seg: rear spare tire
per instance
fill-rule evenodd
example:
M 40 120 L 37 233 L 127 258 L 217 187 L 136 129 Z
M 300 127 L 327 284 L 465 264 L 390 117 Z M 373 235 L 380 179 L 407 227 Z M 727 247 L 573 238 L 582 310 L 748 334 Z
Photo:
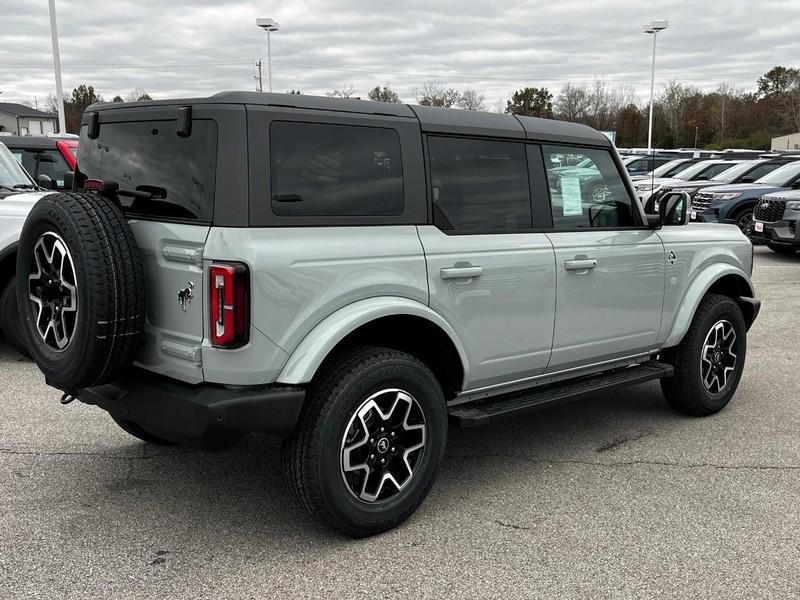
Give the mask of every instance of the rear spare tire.
M 48 384 L 71 393 L 87 387 L 112 381 L 131 363 L 135 352 L 144 339 L 144 280 L 142 264 L 134 236 L 120 208 L 111 201 L 93 194 L 59 193 L 45 196 L 32 209 L 22 230 L 17 259 L 17 297 L 21 323 L 32 356 L 44 374 Z

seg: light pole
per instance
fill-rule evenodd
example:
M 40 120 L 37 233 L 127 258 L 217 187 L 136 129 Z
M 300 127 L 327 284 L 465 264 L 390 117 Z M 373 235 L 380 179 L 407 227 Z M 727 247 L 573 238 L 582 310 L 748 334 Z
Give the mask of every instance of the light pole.
M 55 0 L 49 0 L 50 23 L 56 85 L 56 90 L 59 125 L 59 132 L 62 134 L 66 133 L 64 105 L 63 100 L 63 91 L 61 75 L 61 69 L 56 18 L 55 4 Z
M 650 97 L 649 116 L 648 139 L 648 151 L 652 151 L 653 110 L 654 94 L 655 61 L 656 55 L 656 43 L 657 33 L 668 28 L 668 21 L 664 20 L 654 20 L 643 27 L 644 33 L 653 35 L 653 46 L 651 72 L 651 84 Z
M 270 36 L 271 32 L 279 30 L 279 23 L 271 18 L 256 18 L 256 25 L 267 32 L 268 66 L 268 88 L 269 92 L 272 92 L 272 81 L 271 58 L 271 43 Z

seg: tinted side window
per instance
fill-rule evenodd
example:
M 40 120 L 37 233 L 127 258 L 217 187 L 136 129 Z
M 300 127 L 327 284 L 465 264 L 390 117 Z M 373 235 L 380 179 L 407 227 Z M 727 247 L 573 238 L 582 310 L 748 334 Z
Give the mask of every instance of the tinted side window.
M 389 216 L 402 214 L 404 209 L 402 168 L 399 137 L 395 129 L 313 123 L 275 122 L 270 126 L 271 203 L 274 214 L 281 216 Z
M 510 232 L 530 229 L 532 225 L 529 183 L 525 147 L 522 143 L 435 137 L 430 137 L 428 141 L 432 195 L 434 210 L 434 224 L 442 230 L 473 233 L 490 232 Z
M 121 190 L 150 192 L 151 198 L 120 194 L 120 200 L 130 213 L 147 217 L 211 221 L 213 216 L 217 150 L 217 127 L 215 121 L 195 119 L 192 123 L 191 135 L 187 137 L 177 136 L 177 121 L 144 121 L 101 124 L 99 137 L 95 139 L 88 138 L 86 125 L 82 127 L 79 151 L 79 169 L 83 176 L 78 182 L 85 178 L 116 182 Z
M 587 149 L 557 146 L 542 146 L 550 191 L 554 228 L 561 229 L 604 227 L 623 227 L 640 225 L 638 213 L 634 208 L 633 201 L 608 150 Z M 562 166 L 582 163 L 587 166 L 570 168 Z

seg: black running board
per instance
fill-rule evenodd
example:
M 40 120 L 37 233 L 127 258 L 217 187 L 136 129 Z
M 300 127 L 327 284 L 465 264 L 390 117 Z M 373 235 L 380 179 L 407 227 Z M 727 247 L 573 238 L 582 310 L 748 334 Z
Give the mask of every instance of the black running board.
M 451 407 L 449 413 L 451 422 L 459 427 L 470 428 L 480 427 L 499 419 L 532 411 L 544 406 L 567 401 L 572 401 L 596 394 L 673 375 L 673 366 L 652 360 L 637 366 L 633 366 L 599 374 L 586 376 L 578 379 L 537 387 Z

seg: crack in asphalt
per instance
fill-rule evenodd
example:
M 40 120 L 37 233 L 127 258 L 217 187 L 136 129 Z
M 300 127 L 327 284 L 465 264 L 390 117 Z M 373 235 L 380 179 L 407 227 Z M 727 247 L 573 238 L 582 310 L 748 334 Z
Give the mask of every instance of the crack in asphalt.
M 800 471 L 800 465 L 779 465 L 699 463 L 685 463 L 670 461 L 647 460 L 643 459 L 626 461 L 595 461 L 572 459 L 550 459 L 534 458 L 517 454 L 484 453 L 480 454 L 447 454 L 445 459 L 466 460 L 472 460 L 484 458 L 497 458 L 517 460 L 532 464 L 575 465 L 594 467 L 605 467 L 609 468 L 639 466 L 658 466 L 670 468 L 693 469 L 743 470 L 784 471 Z M 76 456 L 113 460 L 136 461 L 175 457 L 190 454 L 199 454 L 203 451 L 189 449 L 168 453 L 154 454 L 148 453 L 145 446 L 140 455 L 123 455 L 98 452 L 20 450 L 8 448 L 0 448 L 0 455 L 45 457 Z
M 800 465 L 730 465 L 714 463 L 683 463 L 666 461 L 646 460 L 639 460 L 608 462 L 604 461 L 588 461 L 573 459 L 537 459 L 522 455 L 493 453 L 495 454 L 458 455 L 448 454 L 447 458 L 462 460 L 468 460 L 482 458 L 495 458 L 512 459 L 534 464 L 575 465 L 612 468 L 617 467 L 642 466 L 658 466 L 671 468 L 694 469 L 699 469 L 703 468 L 725 470 L 750 470 L 779 471 L 783 470 L 790 471 L 800 470 Z

